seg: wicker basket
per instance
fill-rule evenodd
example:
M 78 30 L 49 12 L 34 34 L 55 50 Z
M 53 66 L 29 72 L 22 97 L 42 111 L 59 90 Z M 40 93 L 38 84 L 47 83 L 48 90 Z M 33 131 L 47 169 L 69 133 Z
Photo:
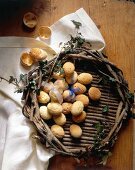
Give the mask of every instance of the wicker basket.
M 129 92 L 127 83 L 124 78 L 121 70 L 114 65 L 113 63 L 109 62 L 106 56 L 96 51 L 81 47 L 82 48 L 77 48 L 71 51 L 65 52 L 61 52 L 58 56 L 47 63 L 42 64 L 27 74 L 27 84 L 32 80 L 36 80 L 36 89 L 40 89 L 41 83 L 43 81 L 50 81 L 53 70 L 58 62 L 64 63 L 66 61 L 70 60 L 75 63 L 76 71 L 79 73 L 84 72 L 88 72 L 92 74 L 94 79 L 93 80 L 91 86 L 98 87 L 101 91 L 102 94 L 99 102 L 92 102 L 90 101 L 89 105 L 86 109 L 87 114 L 85 122 L 80 124 L 83 132 L 82 137 L 78 140 L 72 138 L 69 133 L 69 126 L 73 123 L 70 114 L 67 118 L 67 122 L 64 126 L 65 134 L 64 139 L 60 140 L 53 135 L 50 128 L 53 122 L 45 122 L 40 116 L 39 111 L 39 107 L 37 99 L 37 90 L 29 88 L 30 86 L 24 90 L 23 97 L 24 102 L 23 113 L 26 117 L 32 121 L 36 128 L 38 132 L 38 137 L 45 146 L 57 152 L 62 154 L 69 155 L 77 157 L 88 156 L 94 153 L 107 153 L 113 145 L 117 139 L 117 135 L 122 125 L 124 119 L 128 119 L 129 111 L 131 106 L 131 102 L 127 95 Z M 98 124 L 102 126 L 102 130 L 100 131 L 94 126 Z M 107 113 L 102 110 L 108 105 L 109 109 Z

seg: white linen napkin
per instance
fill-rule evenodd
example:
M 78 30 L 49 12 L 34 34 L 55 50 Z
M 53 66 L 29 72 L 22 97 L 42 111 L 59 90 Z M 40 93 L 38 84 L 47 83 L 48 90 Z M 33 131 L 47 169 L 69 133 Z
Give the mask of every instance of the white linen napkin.
M 55 152 L 51 152 L 43 147 L 41 144 L 35 142 L 35 141 L 32 137 L 32 135 L 35 131 L 29 120 L 24 117 L 21 112 L 22 105 L 21 104 L 21 95 L 13 93 L 15 90 L 13 85 L 9 84 L 3 81 L 0 84 L 0 166 L 2 170 L 46 170 L 48 166 L 48 162 L 49 158 L 53 156 Z M 74 26 L 71 20 L 74 20 L 82 23 L 82 28 L 81 26 L 80 31 L 84 37 L 91 42 L 93 48 L 101 51 L 105 47 L 105 43 L 103 38 L 99 31 L 94 23 L 82 8 L 73 13 L 65 16 L 51 26 L 52 31 L 52 35 L 50 41 L 45 41 L 58 52 L 60 51 L 59 44 L 60 42 L 64 42 L 68 41 L 70 37 L 69 34 L 74 35 Z M 18 41 L 17 43 L 20 48 L 0 48 L 0 76 L 7 78 L 11 75 L 18 78 L 21 72 L 25 72 L 19 64 L 20 60 L 20 56 L 22 52 L 27 51 L 27 49 L 21 48 L 22 44 L 14 36 L 10 39 Z M 31 39 L 28 38 L 29 44 Z

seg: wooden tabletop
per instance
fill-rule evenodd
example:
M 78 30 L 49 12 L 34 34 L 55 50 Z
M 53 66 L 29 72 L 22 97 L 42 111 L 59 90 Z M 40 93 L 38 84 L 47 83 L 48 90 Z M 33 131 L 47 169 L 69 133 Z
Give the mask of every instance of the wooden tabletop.
M 108 55 L 110 60 L 115 63 L 118 67 L 122 69 L 127 80 L 128 80 L 130 89 L 133 91 L 135 86 L 135 47 L 135 18 L 134 20 L 135 12 L 135 6 L 133 2 L 126 1 L 108 0 L 44 0 L 35 0 L 13 1 L 8 0 L 0 2 L 0 36 L 14 35 L 19 36 L 37 37 L 37 33 L 38 29 L 41 25 L 47 25 L 49 26 L 66 14 L 73 12 L 81 7 L 83 7 L 95 23 L 100 30 L 104 38 L 106 43 L 106 47 L 105 51 L 106 55 Z M 66 157 L 58 156 L 54 157 L 50 162 L 49 170 L 76 170 L 74 169 L 83 170 L 81 169 L 94 170 L 104 170 L 108 169 L 115 170 L 133 170 L 132 162 L 133 164 L 133 122 L 130 120 L 128 126 L 124 128 L 122 132 L 119 136 L 112 153 L 113 154 L 105 167 L 98 167 L 100 166 L 93 167 L 90 159 L 88 162 L 88 167 L 83 167 L 79 164 L 77 164 L 76 160 L 70 157 Z M 37 14 L 38 18 L 38 25 L 33 32 L 29 32 L 24 29 L 22 25 L 22 18 L 24 14 L 29 11 L 32 11 Z

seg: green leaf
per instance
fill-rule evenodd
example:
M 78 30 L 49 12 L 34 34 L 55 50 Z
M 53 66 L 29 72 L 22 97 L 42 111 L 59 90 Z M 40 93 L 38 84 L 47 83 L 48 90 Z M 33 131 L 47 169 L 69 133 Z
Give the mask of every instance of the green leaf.
M 127 97 L 128 99 L 132 99 L 133 101 L 134 97 L 134 94 L 129 92 L 128 94 L 127 92 Z
M 107 105 L 103 107 L 102 112 L 103 113 L 108 113 L 109 111 L 109 106 Z
M 111 77 L 109 77 L 109 81 L 114 82 L 115 82 L 115 79 Z
M 71 20 L 77 29 L 81 28 L 79 27 L 83 25 L 81 23 L 74 20 Z
M 97 132 L 97 133 L 101 133 L 103 130 L 103 125 L 99 122 L 95 124 L 94 127 L 96 128 Z

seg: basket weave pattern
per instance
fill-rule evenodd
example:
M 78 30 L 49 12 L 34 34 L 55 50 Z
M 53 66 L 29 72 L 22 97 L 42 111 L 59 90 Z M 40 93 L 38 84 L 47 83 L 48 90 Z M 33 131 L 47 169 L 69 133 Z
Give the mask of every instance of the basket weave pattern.
M 91 154 L 94 146 L 94 137 L 98 131 L 92 126 L 96 123 L 101 122 L 104 126 L 104 136 L 98 147 L 99 150 L 108 151 L 113 145 L 117 139 L 117 135 L 122 125 L 124 119 L 128 118 L 128 114 L 130 107 L 130 102 L 125 95 L 129 92 L 127 83 L 124 78 L 121 70 L 114 65 L 113 63 L 109 62 L 106 56 L 96 51 L 92 51 L 89 49 L 81 47 L 83 48 L 77 48 L 72 51 L 67 53 L 61 52 L 58 56 L 47 63 L 43 68 L 47 72 L 43 73 L 39 66 L 34 69 L 27 74 L 28 81 L 32 79 L 32 78 L 37 80 L 36 89 L 40 89 L 42 81 L 49 81 L 56 64 L 59 60 L 62 63 L 69 60 L 75 63 L 76 71 L 79 73 L 84 72 L 88 72 L 92 74 L 93 80 L 91 86 L 98 87 L 102 93 L 100 101 L 96 103 L 90 101 L 89 105 L 86 109 L 87 114 L 85 122 L 79 125 L 82 127 L 83 135 L 78 141 L 72 138 L 69 133 L 69 128 L 72 123 L 71 116 L 67 117 L 67 121 L 64 126 L 65 134 L 64 139 L 60 140 L 53 135 L 50 129 L 51 124 L 46 123 L 40 116 L 39 111 L 39 107 L 37 99 L 37 95 L 36 91 L 28 89 L 25 90 L 23 96 L 24 101 L 23 112 L 24 115 L 33 122 L 39 134 L 39 138 L 46 146 L 55 151 L 59 153 L 78 157 L 85 154 Z M 103 114 L 102 111 L 107 104 L 109 107 L 109 111 L 107 114 Z M 103 77 L 107 79 L 107 83 L 102 83 Z M 36 77 L 32 76 L 36 74 Z

